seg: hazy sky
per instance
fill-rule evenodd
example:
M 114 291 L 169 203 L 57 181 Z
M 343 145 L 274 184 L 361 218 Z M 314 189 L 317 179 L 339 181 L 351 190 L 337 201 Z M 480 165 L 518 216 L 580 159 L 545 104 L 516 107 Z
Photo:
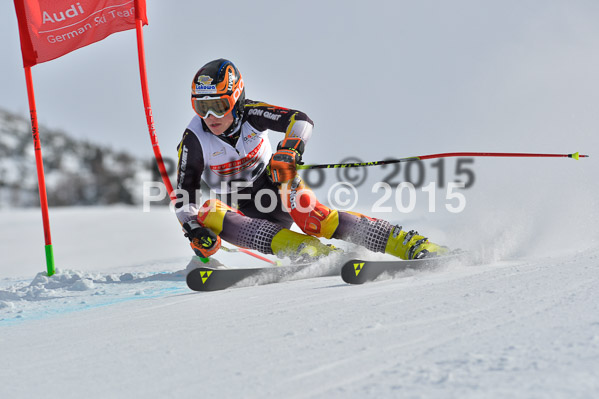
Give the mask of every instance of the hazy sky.
M 541 0 L 453 1 L 229 1 L 214 9 L 215 2 L 147 0 L 149 24 L 144 30 L 149 87 L 159 141 L 164 157 L 176 157 L 175 147 L 193 112 L 189 102 L 191 78 L 201 65 L 218 57 L 230 58 L 240 69 L 245 79 L 247 97 L 306 111 L 317 126 L 304 158 L 309 162 L 333 162 L 354 154 L 365 160 L 451 151 L 598 152 L 599 88 L 599 4 L 596 0 L 556 1 Z M 70 134 L 148 157 L 152 157 L 141 97 L 134 31 L 126 31 L 52 61 L 33 67 L 39 120 L 47 126 L 66 129 Z M 0 29 L 2 48 L 0 106 L 27 115 L 28 107 L 13 1 L 0 2 Z

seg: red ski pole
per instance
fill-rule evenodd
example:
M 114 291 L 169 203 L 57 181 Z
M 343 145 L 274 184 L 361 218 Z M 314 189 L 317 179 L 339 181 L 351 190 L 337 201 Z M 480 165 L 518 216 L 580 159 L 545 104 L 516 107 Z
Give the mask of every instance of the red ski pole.
M 450 153 L 444 153 L 416 156 L 388 160 L 368 162 L 350 163 L 320 164 L 298 165 L 296 169 L 313 169 L 338 168 L 377 166 L 397 163 L 450 157 L 564 157 L 576 159 L 588 157 L 590 155 L 580 155 L 578 152 L 570 154 L 553 154 L 531 153 L 506 153 L 484 152 L 454 152 Z

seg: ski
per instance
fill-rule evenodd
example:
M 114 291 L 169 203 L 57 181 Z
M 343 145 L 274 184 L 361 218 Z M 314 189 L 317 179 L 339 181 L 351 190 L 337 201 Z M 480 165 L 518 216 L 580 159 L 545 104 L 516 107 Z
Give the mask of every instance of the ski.
M 355 259 L 346 262 L 341 269 L 341 277 L 346 283 L 353 284 L 361 284 L 373 281 L 383 275 L 389 276 L 390 278 L 394 278 L 399 274 L 408 270 L 416 270 L 421 271 L 428 270 L 432 270 L 462 258 L 462 254 L 452 255 L 413 260 L 370 261 Z
M 332 270 L 326 270 L 329 268 L 322 268 L 312 264 L 300 264 L 302 265 L 279 266 L 252 268 L 215 268 L 203 266 L 194 269 L 189 272 L 186 279 L 187 284 L 189 288 L 195 291 L 216 291 L 236 287 L 271 284 L 280 282 L 318 277 L 339 275 L 339 268 Z

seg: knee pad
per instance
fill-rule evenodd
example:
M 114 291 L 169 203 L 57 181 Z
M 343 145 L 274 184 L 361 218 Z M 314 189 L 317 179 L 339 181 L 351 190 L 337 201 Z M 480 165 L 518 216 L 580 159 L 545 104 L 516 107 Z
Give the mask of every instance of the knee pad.
M 223 222 L 227 212 L 233 212 L 241 214 L 238 210 L 234 209 L 218 199 L 210 199 L 203 204 L 198 213 L 197 219 L 200 224 L 210 229 L 216 234 L 220 234 L 223 228 Z
M 317 237 L 331 238 L 339 225 L 339 218 L 338 211 L 327 207 L 320 203 L 316 198 L 314 194 L 303 182 L 298 175 L 293 180 L 288 183 L 281 185 L 280 194 L 283 203 L 295 222 L 303 232 L 309 235 Z

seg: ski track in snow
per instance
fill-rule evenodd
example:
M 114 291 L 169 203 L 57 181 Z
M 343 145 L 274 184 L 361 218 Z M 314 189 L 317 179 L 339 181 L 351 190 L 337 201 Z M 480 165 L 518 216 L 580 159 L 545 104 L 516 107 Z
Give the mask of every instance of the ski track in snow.
M 46 397 L 51 398 L 209 397 L 230 398 L 431 398 L 596 398 L 599 392 L 599 247 L 591 246 L 577 252 L 508 259 L 513 234 L 484 253 L 482 265 L 453 264 L 433 271 L 407 271 L 394 280 L 383 277 L 376 282 L 353 287 L 344 283 L 339 276 L 312 278 L 260 286 L 256 280 L 245 281 L 244 287 L 209 293 L 190 292 L 184 284 L 186 257 L 135 263 L 124 252 L 115 254 L 130 261 L 111 268 L 60 269 L 56 276 L 6 277 L 0 280 L 0 398 Z M 223 263 L 236 264 L 242 255 L 222 254 Z

